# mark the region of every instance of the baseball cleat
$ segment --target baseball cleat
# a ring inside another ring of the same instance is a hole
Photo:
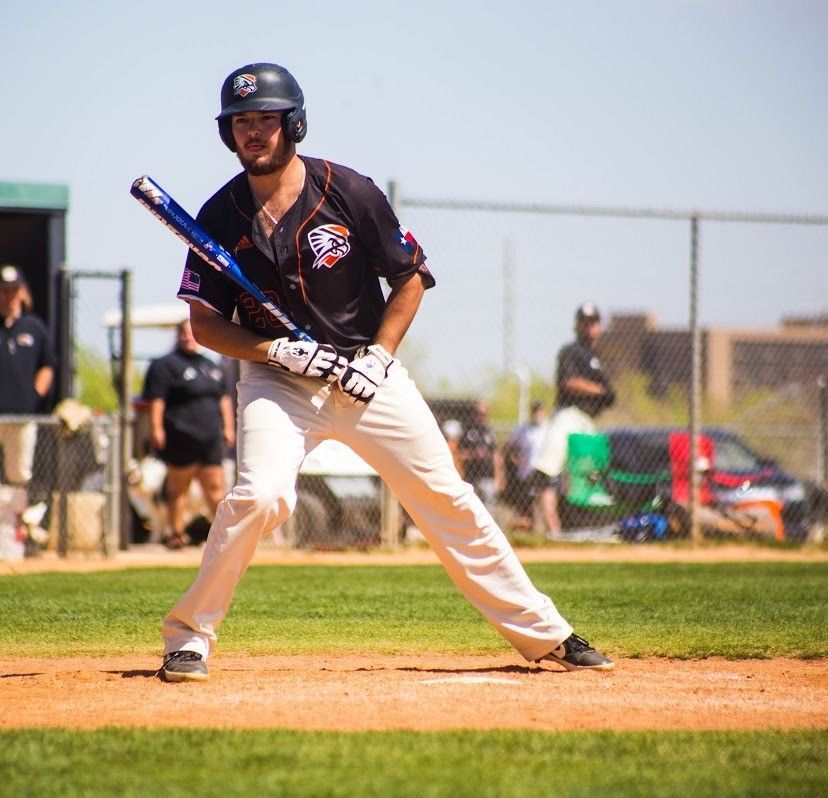
[[[596,650],[584,639],[573,633],[556,648],[536,661],[544,660],[558,663],[568,671],[573,671],[589,669],[602,670],[610,670],[614,668],[614,662]]]
[[[202,655],[196,652],[185,650],[181,650],[171,653],[166,657],[160,673],[165,681],[173,682],[194,681],[205,681],[208,677],[208,671]]]

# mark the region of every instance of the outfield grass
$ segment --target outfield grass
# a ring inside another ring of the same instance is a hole
[[[728,657],[822,657],[828,655],[825,619],[828,614],[828,563],[663,564],[639,563],[599,564],[545,563],[526,566],[536,585],[552,596],[561,611],[581,633],[615,656]],[[405,567],[257,566],[250,569],[239,586],[233,607],[221,630],[221,651],[282,654],[334,652],[397,653],[491,653],[509,650],[507,645],[459,594],[439,566],[426,565]],[[195,569],[139,569],[123,571],[76,574],[59,573],[0,577],[0,655],[52,656],[159,653],[161,619],[193,580]]]
[[[827,732],[574,732],[563,734],[510,731],[480,732],[317,733],[273,730],[251,731],[106,729],[97,731],[28,730],[0,733],[0,773],[4,773],[3,795],[50,796],[164,796],[168,798],[200,796],[342,796],[487,798],[557,796],[801,796],[825,794],[824,753],[828,744]]]

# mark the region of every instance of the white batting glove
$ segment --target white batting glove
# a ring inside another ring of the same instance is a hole
[[[290,339],[285,337],[273,340],[268,349],[267,361],[269,365],[281,368],[299,375],[322,378],[329,382],[335,382],[343,373],[348,363],[344,357],[339,355],[331,345]]]
[[[339,378],[339,384],[342,390],[352,403],[367,403],[371,400],[386,377],[390,367],[395,360],[380,344],[374,344],[367,347],[364,355],[355,359],[348,364],[344,372]]]

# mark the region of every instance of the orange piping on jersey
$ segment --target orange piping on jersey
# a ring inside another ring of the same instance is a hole
[[[332,171],[330,165],[327,161],[323,161],[326,169],[326,180],[321,199],[313,210],[299,226],[295,236],[295,245],[297,256],[297,271],[299,279],[302,297],[306,307],[309,303],[301,270],[301,256],[300,237],[303,229],[311,220],[316,214],[325,202],[332,175]]]

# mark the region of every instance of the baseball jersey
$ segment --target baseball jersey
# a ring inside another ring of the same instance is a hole
[[[225,372],[207,357],[197,353],[189,353],[177,349],[172,352],[151,362],[145,378],[144,396],[148,399],[161,399],[165,402],[164,425],[185,433],[197,440],[207,441],[221,433],[222,427],[219,399],[229,393]]]
[[[614,397],[609,380],[603,369],[594,349],[579,339],[561,348],[558,356],[557,373],[557,408],[574,406],[591,416],[595,416],[613,403]],[[568,391],[565,386],[565,382],[572,377],[577,377],[592,381],[610,389],[610,393],[599,396],[589,396],[576,392]]]
[[[300,156],[306,168],[305,182],[297,200],[276,225],[268,240],[254,220],[258,208],[244,172],[237,175],[204,204],[196,221],[234,255],[245,275],[297,324],[319,342],[330,344],[342,355],[351,360],[360,347],[373,342],[386,302],[379,282],[421,273],[427,289],[436,283],[425,265],[426,257],[413,235],[400,224],[385,196],[370,179],[346,167],[323,160]],[[229,320],[236,316],[239,324],[269,338],[287,336],[290,332],[239,286],[191,252],[187,258],[178,295],[181,299],[201,302]]]
[[[0,413],[19,414],[33,414],[40,411],[43,400],[34,389],[34,375],[43,367],[55,367],[55,359],[48,338],[48,333],[44,324],[37,316],[24,313],[14,321],[10,327],[6,327],[4,320],[0,319]]]

